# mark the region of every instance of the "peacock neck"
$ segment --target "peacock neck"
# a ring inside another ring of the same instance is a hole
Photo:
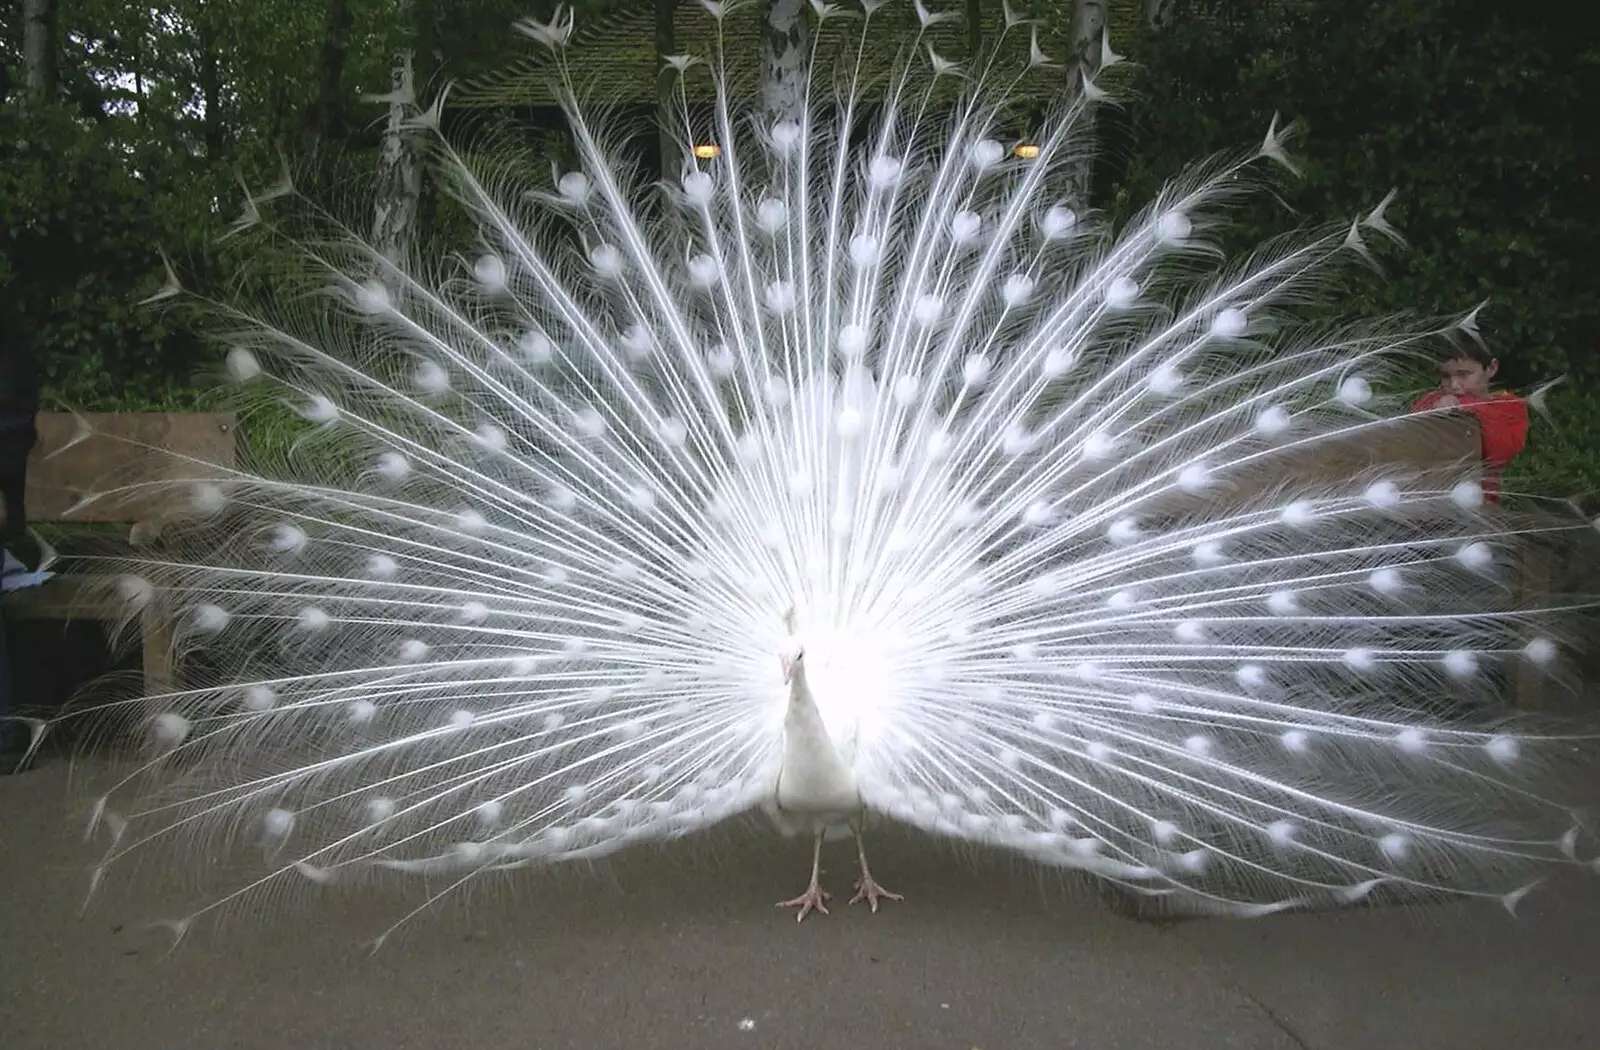
[[[856,739],[856,726],[849,720],[834,722],[824,717],[802,667],[796,667],[790,683],[790,694],[785,719],[785,732],[792,745],[821,750],[825,744],[846,766],[853,764]]]
[[[820,711],[811,692],[807,676],[803,665],[797,665],[792,672],[789,684],[790,688],[786,719],[791,724],[800,723],[814,723],[819,727],[823,725]]]
[[[777,801],[780,808],[792,812],[819,814],[831,821],[844,818],[859,808],[860,800],[851,758],[829,730],[815,701],[802,668],[797,667],[790,681],[790,696],[785,718],[782,767],[777,788]]]
[[[815,700],[803,667],[796,667],[790,682],[790,693],[785,719],[785,732],[791,743],[810,748],[816,748],[826,744],[831,751],[837,745]]]

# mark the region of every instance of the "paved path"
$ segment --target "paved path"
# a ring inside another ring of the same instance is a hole
[[[1575,879],[1528,898],[1516,920],[1493,906],[1451,906],[1149,926],[1118,917],[1084,888],[999,857],[961,856],[913,839],[884,838],[873,871],[908,899],[874,916],[843,906],[798,926],[771,903],[800,889],[807,859],[803,845],[758,835],[721,841],[710,852],[633,855],[592,874],[527,875],[407,926],[373,956],[364,945],[410,906],[397,892],[346,897],[335,891],[262,902],[220,927],[198,927],[172,956],[169,937],[145,922],[164,913],[137,871],[121,874],[85,917],[79,917],[88,849],[80,841],[64,764],[0,780],[0,1045],[7,1050],[268,1050],[478,1050],[794,1048],[798,1050],[1011,1050],[1573,1050],[1600,1047],[1600,879]],[[848,897],[848,851],[841,846],[826,879]]]

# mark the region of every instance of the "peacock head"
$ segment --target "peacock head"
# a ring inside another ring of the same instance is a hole
[[[803,673],[803,660],[805,653],[805,646],[798,634],[797,621],[797,608],[792,604],[782,617],[785,634],[779,648],[779,660],[784,682],[787,686],[793,682],[797,673]]]
[[[802,649],[792,655],[786,654],[782,659],[782,666],[785,684],[792,684],[798,676],[803,675],[804,661],[804,650]]]
[[[844,621],[803,606],[783,617],[783,631],[775,641],[783,683],[782,693],[773,695],[792,702],[802,692],[813,702],[829,730],[844,733],[856,731],[866,719],[880,717],[896,696],[894,651],[874,623]]]
[[[797,677],[803,676],[804,670],[805,645],[798,637],[790,636],[780,648],[779,659],[785,685],[792,684]]]

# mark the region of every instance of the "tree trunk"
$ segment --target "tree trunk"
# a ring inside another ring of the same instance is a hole
[[[1106,29],[1106,0],[1076,0],[1072,25],[1072,56],[1066,67],[1070,78],[1069,91],[1076,93],[1082,92],[1085,79],[1092,79],[1099,70],[1102,43]],[[1094,165],[1096,152],[1094,112],[1090,109],[1081,116],[1082,143],[1071,166],[1068,194],[1074,208],[1081,213],[1091,207]]]
[[[1152,30],[1159,31],[1165,28],[1169,23],[1174,5],[1174,0],[1144,0],[1144,16],[1147,24]]]
[[[204,110],[202,119],[204,144],[207,161],[213,163],[221,159],[224,151],[226,130],[223,118],[222,88],[221,73],[215,48],[213,34],[206,28],[202,26],[197,34],[197,46],[199,51],[197,65]]]
[[[59,46],[57,30],[57,11],[55,0],[23,0],[23,55],[26,95],[34,102],[50,102],[56,98],[59,88]]]
[[[808,29],[805,0],[769,0],[761,46],[760,85],[765,124],[768,129],[783,119],[804,124],[807,83],[806,61]]]
[[[1073,57],[1084,76],[1092,77],[1099,67],[1102,42],[1106,27],[1106,0],[1076,0],[1072,28]]]
[[[395,53],[391,74],[391,99],[388,105],[388,117],[380,148],[375,193],[375,206],[372,238],[374,247],[396,265],[403,263],[413,235],[422,191],[422,166],[416,132],[405,126],[414,104],[413,50],[403,46]]]
[[[677,124],[675,91],[679,82],[680,73],[666,62],[666,58],[675,53],[675,22],[676,0],[654,0],[654,41],[658,70],[656,116],[661,178],[668,183],[676,183],[681,169],[681,147],[674,138],[673,129]]]
[[[976,63],[981,53],[983,40],[982,11],[982,0],[966,0],[965,9],[965,19],[967,30],[969,53],[969,62]]]
[[[326,16],[321,52],[318,65],[318,89],[311,121],[312,137],[318,145],[341,140],[344,135],[343,91],[342,76],[347,57],[348,39],[353,20],[349,0],[327,0]]]
[[[144,70],[147,59],[146,42],[142,28],[129,32],[133,42],[129,46],[129,62],[133,79],[133,97],[134,113],[136,120],[142,121],[147,115],[147,108],[145,102],[146,81],[144,75]]]

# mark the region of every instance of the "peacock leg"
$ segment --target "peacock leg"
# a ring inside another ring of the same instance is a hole
[[[810,882],[806,891],[796,898],[778,903],[776,907],[800,907],[797,921],[802,921],[813,907],[824,914],[830,914],[824,902],[832,896],[820,888],[820,854],[824,835],[819,831],[814,837],[813,862]]]
[[[897,901],[904,900],[901,895],[886,890],[871,877],[865,852],[863,832],[859,826],[851,825],[857,844],[861,875],[856,884],[857,892],[849,903],[853,905],[865,899],[869,904],[871,911],[875,914],[878,909],[880,898]]]

